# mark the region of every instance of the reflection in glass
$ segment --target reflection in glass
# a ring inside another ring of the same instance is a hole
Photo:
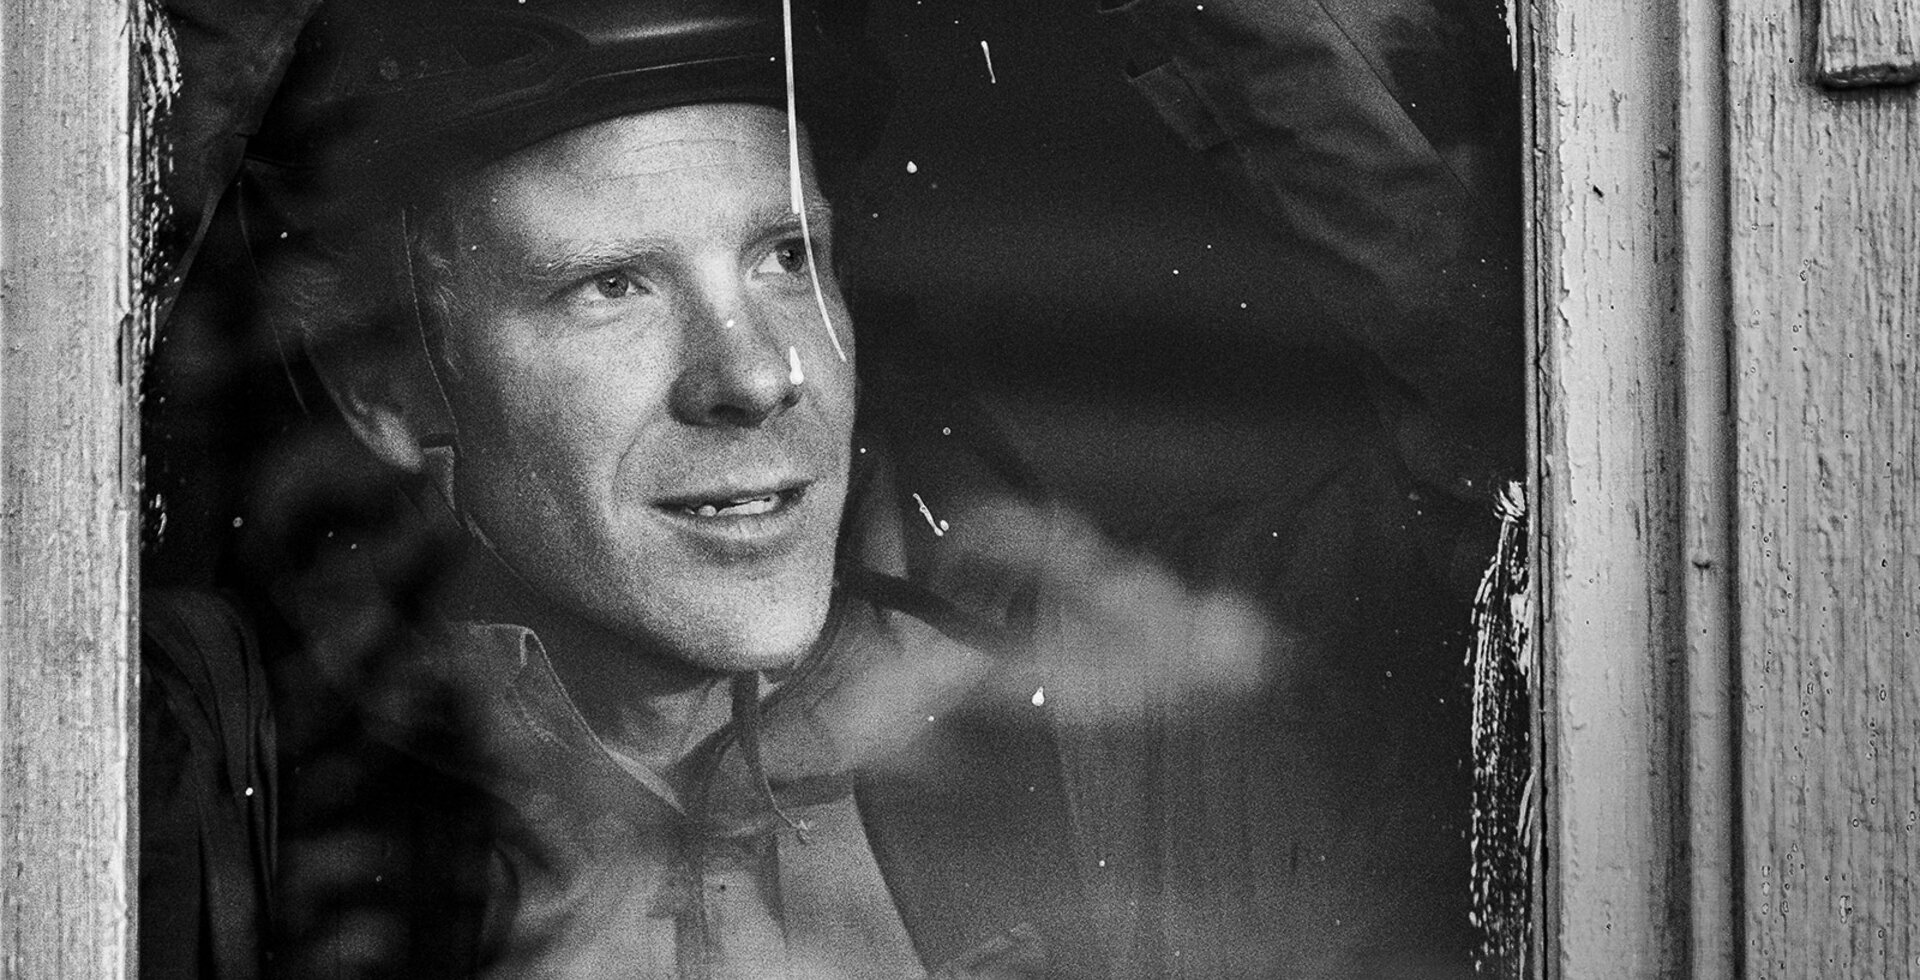
[[[332,2],[309,27],[300,3],[207,32],[220,1],[180,2],[179,233],[194,257],[148,381],[142,961],[148,975],[660,976],[1457,977],[1516,969],[1471,881],[1473,595],[1500,539],[1495,494],[1521,471],[1517,96],[1501,7],[1485,3],[1133,2],[1040,11],[1010,1],[801,6],[789,41],[776,5],[644,5],[595,22],[591,3],[472,4],[471,20]],[[605,58],[592,100],[528,83],[565,57],[559,24]],[[243,51],[294,59],[281,92],[220,70]],[[247,153],[203,133],[260,121]],[[304,156],[380,132],[343,157]],[[615,68],[665,67],[642,86]]]

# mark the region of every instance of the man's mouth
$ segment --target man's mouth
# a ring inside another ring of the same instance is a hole
[[[667,507],[692,517],[705,519],[724,518],[742,518],[772,513],[790,506],[797,502],[806,490],[802,485],[790,488],[754,494],[733,494],[709,498],[682,499],[668,503]]]
[[[705,551],[711,559],[723,562],[768,560],[789,554],[806,542],[817,542],[825,526],[811,500],[812,479],[748,478],[738,480],[714,481],[655,501],[656,512],[676,528],[686,546]]]

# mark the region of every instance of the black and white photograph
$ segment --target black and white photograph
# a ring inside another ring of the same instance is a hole
[[[1920,470],[1920,0],[1070,0],[14,0],[0,24],[0,978],[634,978],[648,980],[1718,980],[1920,976]]]

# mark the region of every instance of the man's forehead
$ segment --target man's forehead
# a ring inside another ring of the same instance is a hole
[[[635,252],[710,236],[749,238],[792,220],[789,193],[789,146],[784,112],[767,106],[718,102],[620,117],[559,135],[504,159],[475,176],[456,200],[458,251],[462,259],[504,273],[541,278],[549,266],[576,264],[578,256]],[[807,144],[802,138],[800,157],[808,210],[816,227],[825,228],[830,220],[818,194]]]
[[[771,107],[744,104],[716,103],[679,107],[620,117],[560,134],[502,160],[485,173],[495,181],[508,182],[528,179],[588,183],[613,179],[663,175],[694,168],[783,165],[789,148],[784,115]]]

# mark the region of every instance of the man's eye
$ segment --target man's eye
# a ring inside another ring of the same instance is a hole
[[[760,275],[795,275],[805,272],[807,265],[806,245],[798,239],[781,243],[772,249],[753,271]]]
[[[592,282],[597,294],[604,299],[617,299],[625,297],[638,291],[638,285],[625,273],[615,272],[598,275]]]

